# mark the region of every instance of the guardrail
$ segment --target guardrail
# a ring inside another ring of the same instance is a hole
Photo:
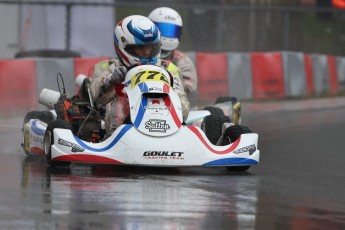
[[[335,96],[345,92],[345,58],[330,55],[312,54],[281,51],[283,52],[223,53],[205,53],[193,52],[187,53],[196,65],[198,76],[198,90],[192,98],[192,103],[213,102],[219,96],[235,96],[242,100],[265,100],[301,97]],[[2,101],[0,108],[0,114],[4,114],[19,110],[26,111],[43,107],[38,102],[38,97],[43,87],[58,91],[57,76],[60,72],[63,77],[68,95],[74,95],[77,90],[74,83],[75,77],[81,73],[91,77],[93,65],[101,60],[108,59],[108,57],[98,57],[96,58],[33,58],[6,60],[0,60],[0,80],[1,84],[0,97]]]

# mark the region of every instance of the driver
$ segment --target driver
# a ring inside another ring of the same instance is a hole
[[[160,31],[161,35],[161,41],[162,45],[161,50],[161,58],[175,64],[181,72],[183,81],[184,89],[188,96],[191,97],[192,93],[195,93],[197,88],[197,73],[193,61],[189,58],[187,54],[177,49],[179,45],[183,29],[183,25],[182,18],[178,12],[171,8],[167,7],[160,7],[153,10],[149,15],[149,19],[153,21],[158,27]],[[173,70],[172,66],[168,66],[168,70]]]
[[[161,63],[160,56],[161,42],[159,29],[151,20],[144,16],[136,15],[125,17],[116,25],[114,33],[114,45],[117,57],[111,60],[105,60],[98,63],[94,66],[94,72],[90,87],[92,99],[98,107],[106,106],[105,121],[106,138],[119,126],[129,114],[129,107],[128,98],[123,94],[120,95],[116,93],[113,86],[119,87],[124,80],[128,67],[138,63],[147,64],[151,64],[164,67]],[[173,88],[180,98],[182,105],[183,118],[185,121],[189,113],[190,105],[186,93],[185,93],[181,79],[178,75],[171,73],[173,77]]]

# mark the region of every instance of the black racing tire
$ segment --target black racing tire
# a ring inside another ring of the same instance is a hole
[[[232,125],[226,129],[223,135],[224,135],[224,137],[222,141],[222,145],[227,145],[234,142],[243,134],[248,133],[252,133],[252,132],[248,127],[240,125]],[[225,167],[228,171],[237,172],[242,172],[247,171],[250,167],[250,165],[245,165],[243,166],[229,166]]]
[[[222,143],[222,145],[227,145],[234,142],[243,134],[248,133],[252,133],[252,132],[248,127],[240,125],[232,125],[226,129],[224,133],[224,137]]]
[[[204,132],[206,135],[208,139],[212,144],[216,145],[218,141],[222,134],[222,128],[224,123],[228,123],[230,122],[230,118],[226,116],[222,115],[223,116],[211,115],[213,114],[210,115],[205,117],[202,122],[201,124],[201,128]]]
[[[215,104],[221,103],[229,101],[233,102],[237,102],[238,101],[237,97],[225,96],[221,96],[223,97],[218,97],[215,102]]]
[[[72,130],[72,126],[71,123],[68,122],[63,120],[55,120],[49,123],[45,132],[43,143],[44,152],[46,159],[48,165],[53,166],[66,166],[70,164],[70,162],[56,161],[52,161],[51,151],[51,147],[54,143],[54,134],[53,130],[56,128],[60,128]]]
[[[54,118],[53,114],[49,111],[30,111],[25,115],[23,123],[24,125],[32,119],[38,119],[46,123],[48,123],[54,120]]]
[[[15,56],[16,59],[23,58],[34,57],[53,58],[64,58],[77,57],[81,57],[81,54],[78,52],[69,50],[49,49],[41,49],[37,50],[21,51],[16,53]]]
[[[225,167],[227,171],[232,172],[244,172],[250,169],[251,166],[249,165],[245,165],[243,166],[227,166]]]
[[[212,115],[220,116],[224,116],[224,113],[222,109],[217,107],[209,106],[207,107],[205,107],[204,110],[208,110],[211,114]]]

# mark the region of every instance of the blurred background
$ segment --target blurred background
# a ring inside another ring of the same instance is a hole
[[[58,50],[73,51],[84,57],[114,56],[113,37],[113,30],[116,23],[123,17],[134,14],[147,15],[155,8],[159,6],[165,6],[172,7],[180,13],[183,19],[184,29],[179,49],[184,51],[201,52],[240,52],[293,51],[309,53],[317,53],[341,56],[345,56],[345,1],[341,0],[202,0],[148,0],[144,1],[134,0],[60,0],[50,1],[24,0],[22,1],[9,0],[0,2],[0,59],[12,59],[21,52],[32,50]]]

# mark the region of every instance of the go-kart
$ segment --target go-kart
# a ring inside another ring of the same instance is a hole
[[[238,115],[231,114],[231,117],[221,114],[216,114],[211,110],[191,111],[187,120],[183,122],[181,101],[173,89],[172,77],[167,71],[159,67],[151,65],[140,65],[132,68],[127,72],[122,91],[129,101],[130,114],[121,125],[110,136],[106,137],[102,121],[103,117],[91,100],[79,97],[67,98],[64,92],[58,94],[53,101],[42,103],[55,109],[51,111],[31,111],[24,117],[23,134],[24,132],[23,145],[26,154],[44,155],[48,164],[52,166],[68,164],[74,162],[126,165],[170,167],[203,166],[210,167],[225,166],[228,170],[239,171],[246,171],[253,165],[258,165],[260,152],[257,148],[258,135],[245,126],[240,125],[240,119]],[[192,124],[202,119],[200,127]],[[41,92],[40,103],[46,99]],[[232,123],[237,116],[237,124]],[[215,108],[222,108],[220,105]]]

